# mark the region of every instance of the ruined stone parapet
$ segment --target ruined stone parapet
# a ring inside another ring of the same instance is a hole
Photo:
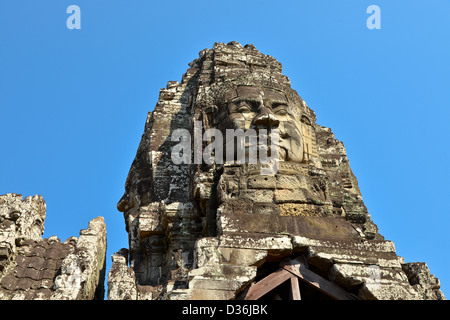
[[[89,222],[88,229],[80,231],[80,235],[72,252],[63,259],[59,274],[56,278],[53,287],[54,292],[51,297],[52,300],[84,300],[103,299],[104,291],[105,269],[106,245],[106,227],[103,217],[97,217]]]
[[[22,195],[14,194],[7,194],[0,197],[0,253],[0,300],[80,300],[103,299],[106,245],[106,226],[102,217],[93,219],[86,230],[81,230],[79,238],[71,237],[62,243],[56,236],[43,239],[46,206],[42,196],[27,197],[22,200]]]
[[[107,296],[108,300],[137,300],[137,294],[136,281],[134,273],[132,269],[128,267],[128,249],[121,249],[112,256],[112,265],[109,271],[108,276],[108,287]]]
[[[417,293],[417,298],[427,300],[446,300],[443,294],[440,290],[440,282],[438,278],[431,274],[427,264],[423,262],[416,262],[414,263],[410,263],[402,264],[402,267],[408,278],[409,282]]]

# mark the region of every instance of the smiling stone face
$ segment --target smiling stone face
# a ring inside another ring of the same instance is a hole
[[[225,133],[226,129],[241,129],[245,131],[252,129],[256,130],[265,129],[268,131],[274,129],[279,129],[279,160],[284,161],[303,162],[303,142],[301,126],[301,122],[292,105],[289,101],[285,93],[276,89],[260,86],[239,86],[234,89],[229,91],[225,96],[225,100],[215,116],[215,122],[218,129]]]

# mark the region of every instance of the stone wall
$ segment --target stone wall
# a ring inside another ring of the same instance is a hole
[[[99,217],[90,221],[87,230],[80,230],[80,237],[71,237],[63,242],[55,236],[42,239],[46,214],[46,204],[41,196],[26,197],[24,200],[20,194],[7,194],[0,196],[0,299],[5,300],[82,300],[103,299],[104,295],[105,258],[106,250],[106,227],[103,217]]]

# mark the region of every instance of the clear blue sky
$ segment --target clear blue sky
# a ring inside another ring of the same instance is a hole
[[[160,90],[170,80],[179,80],[199,51],[218,42],[238,41],[243,44],[252,43],[263,53],[272,55],[280,61],[293,86],[317,114],[319,124],[332,128],[337,138],[345,143],[351,166],[357,178],[366,204],[373,219],[386,239],[394,241],[398,254],[408,262],[423,261],[440,280],[444,294],[450,298],[449,248],[450,240],[449,192],[450,58],[450,2],[446,0],[420,1],[349,0],[293,1],[242,0],[238,1],[50,0],[2,0],[0,8],[0,193],[42,194],[47,203],[46,237],[57,234],[63,241],[86,227],[89,220],[100,215],[106,218],[108,237],[108,271],[111,253],[128,246],[123,217],[115,206],[123,193],[125,180],[139,143],[148,111],[153,110]],[[369,30],[366,25],[368,5],[377,4],[381,10],[381,30]],[[69,30],[66,25],[68,5],[78,5],[81,10],[81,30]]]

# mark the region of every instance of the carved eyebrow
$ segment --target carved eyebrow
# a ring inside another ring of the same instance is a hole
[[[260,99],[256,98],[246,98],[238,97],[233,99],[232,98],[231,102],[260,102]]]
[[[276,107],[280,106],[282,105],[287,106],[288,102],[287,101],[277,100],[273,100],[272,103],[273,106]]]
[[[254,102],[258,103],[262,100],[260,98],[256,98],[248,97],[250,98],[243,97],[245,98],[239,97],[232,99],[231,102]],[[270,101],[272,105],[277,105],[275,106],[282,105],[286,105],[289,103],[285,100],[274,99],[272,100],[268,100]],[[266,100],[265,98],[264,100]]]

